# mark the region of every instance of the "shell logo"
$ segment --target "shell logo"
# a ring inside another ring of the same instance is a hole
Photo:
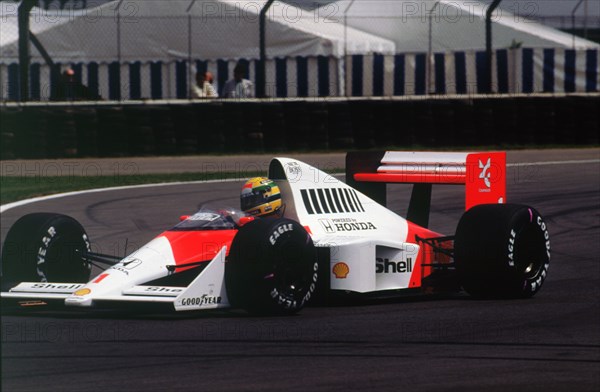
[[[73,293],[73,295],[78,296],[83,296],[87,295],[91,293],[91,290],[88,288],[82,288],[84,289],[77,290],[77,291]]]
[[[339,279],[345,279],[349,273],[350,272],[350,268],[349,267],[346,263],[342,262],[338,262],[333,266],[332,271],[336,278]]]

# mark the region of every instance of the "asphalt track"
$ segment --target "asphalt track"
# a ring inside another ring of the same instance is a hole
[[[509,167],[508,201],[533,205],[545,216],[550,228],[553,255],[549,276],[542,290],[532,300],[472,300],[464,295],[430,298],[414,298],[371,303],[356,302],[334,307],[308,307],[296,316],[281,318],[255,318],[236,311],[198,314],[169,315],[118,311],[92,313],[35,311],[22,313],[2,312],[2,391],[109,391],[242,390],[279,391],[286,390],[529,391],[600,391],[600,167],[598,150],[580,152],[509,155],[510,162],[559,161],[585,161]],[[179,215],[192,212],[206,202],[236,205],[240,183],[186,185],[97,193],[50,200],[12,209],[1,214],[2,239],[11,223],[26,212],[51,211],[70,214],[84,224],[98,251],[124,253],[126,237],[129,252],[178,220]],[[464,203],[460,187],[435,187],[431,221],[433,228],[452,235]],[[402,212],[407,192],[400,187],[392,187],[389,196],[392,206]]]

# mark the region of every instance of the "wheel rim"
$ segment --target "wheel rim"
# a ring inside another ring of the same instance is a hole
[[[303,293],[306,287],[306,282],[304,276],[305,272],[305,268],[300,257],[295,257],[293,258],[287,258],[278,263],[274,272],[274,275],[279,292],[292,298],[296,298]]]
[[[546,261],[546,255],[543,234],[535,225],[531,224],[526,227],[518,234],[517,241],[515,245],[515,268],[526,280],[535,279],[540,274]]]
[[[86,245],[83,239],[71,233],[67,233],[63,234],[59,233],[53,240],[49,246],[46,256],[46,263],[45,274],[48,279],[53,280],[57,274],[61,275],[61,280],[65,280],[76,282],[87,282],[87,270],[81,257],[78,253],[86,250]]]

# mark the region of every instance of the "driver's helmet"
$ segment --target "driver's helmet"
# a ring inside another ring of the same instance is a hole
[[[274,181],[264,177],[256,177],[248,180],[243,186],[241,194],[241,209],[247,213],[254,216],[265,216],[273,214],[279,211],[282,206],[281,194],[279,188]]]

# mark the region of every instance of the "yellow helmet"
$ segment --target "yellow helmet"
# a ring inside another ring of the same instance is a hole
[[[247,213],[256,216],[264,216],[272,214],[276,212],[281,208],[282,204],[281,196],[279,188],[274,181],[264,177],[256,177],[248,180],[243,186],[241,194],[241,209]]]

